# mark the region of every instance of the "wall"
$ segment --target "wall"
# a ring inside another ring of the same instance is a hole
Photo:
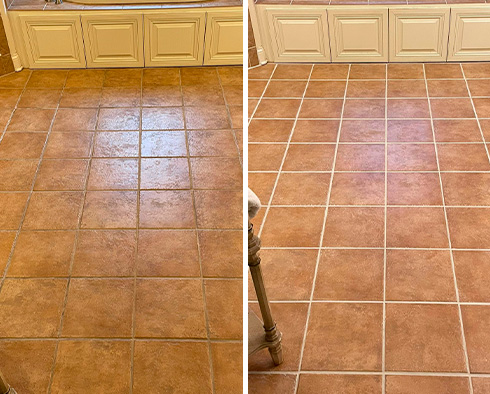
[[[249,67],[251,67],[259,65],[259,63],[254,35],[251,23],[250,16],[248,18],[248,51]]]
[[[14,69],[10,54],[10,52],[6,36],[2,19],[0,17],[0,75],[8,74],[9,73],[14,72]]]

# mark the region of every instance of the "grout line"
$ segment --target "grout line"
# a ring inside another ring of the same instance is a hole
[[[388,194],[388,120],[387,122],[388,114],[387,110],[388,106],[388,101],[387,97],[388,91],[388,64],[386,64],[385,75],[386,79],[385,92],[385,142],[384,180],[384,223],[383,268],[383,296],[382,341],[382,394],[386,394],[386,379],[385,375],[386,363],[386,309],[387,265],[387,216]]]
[[[464,329],[462,313],[459,292],[456,275],[453,252],[448,219],[445,203],[445,199],[442,178],[440,171],[440,166],[433,119],[431,120],[431,129],[432,129],[437,166],[439,173],[439,180],[446,226],[446,233],[448,240],[453,277],[460,324],[462,345],[465,357],[465,361],[469,383],[470,394],[473,394],[473,389],[467,348]],[[425,78],[429,111],[431,118],[432,118],[432,111],[428,88],[427,79]],[[425,64],[423,64],[424,78],[425,76]],[[462,70],[461,63],[460,66]]]
[[[263,371],[249,371],[249,375],[292,375],[297,376],[301,374],[328,375],[352,375],[383,376],[382,372],[378,371],[360,371],[354,370],[350,371],[328,370],[305,370],[300,372],[292,371],[277,371],[271,370],[269,371],[265,370]],[[455,372],[430,372],[408,371],[386,371],[384,375],[389,376],[410,376],[443,377],[468,377],[468,374]],[[490,377],[490,373],[475,373],[470,375],[471,377],[484,378]]]
[[[255,114],[260,104],[269,85],[272,79],[274,73],[277,67],[277,64],[275,64],[271,74],[270,75],[264,88],[262,94],[259,99],[250,117],[249,125]]]

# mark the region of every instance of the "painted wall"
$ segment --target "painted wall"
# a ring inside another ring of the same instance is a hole
[[[0,17],[0,75],[8,74],[9,73],[14,72],[14,69],[10,54],[10,52],[4,28],[2,19]]]
[[[248,57],[249,67],[251,67],[259,65],[255,40],[250,18],[250,15],[248,18]]]

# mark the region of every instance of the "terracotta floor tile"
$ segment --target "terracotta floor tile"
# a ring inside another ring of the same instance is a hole
[[[136,270],[138,276],[179,276],[191,276],[198,277],[200,273],[197,239],[195,231],[149,230],[141,230],[139,234]]]
[[[269,84],[263,95],[265,97],[274,97],[291,98],[296,97],[301,98],[305,92],[307,81],[290,81],[272,80]],[[310,96],[308,97],[317,97],[316,95]],[[307,89],[310,90],[310,87]]]
[[[4,108],[0,108],[0,130],[3,132],[5,129],[10,119],[13,112],[13,110],[11,109]]]
[[[349,64],[315,64],[311,75],[311,79],[347,79],[349,68]]]
[[[427,92],[425,82],[422,78],[422,80],[389,80],[388,83],[387,97],[392,98],[423,98],[427,97]]]
[[[213,369],[214,381],[215,390],[217,394],[223,394],[243,391],[242,390],[243,384],[242,354],[242,345],[238,343],[212,343],[211,346]]]
[[[487,143],[490,142],[490,119],[480,119],[479,122],[481,127],[482,133]]]
[[[248,69],[248,76],[249,80],[252,79],[269,79],[277,64],[269,63],[263,66],[251,68]]]
[[[431,104],[432,116],[435,118],[471,118],[475,117],[472,105],[470,99],[464,98],[431,98],[430,102]]]
[[[439,64],[424,64],[427,79],[453,78],[464,78],[459,64],[441,63]]]
[[[236,158],[192,158],[191,160],[192,184],[194,189],[231,189],[242,190],[242,169],[239,162]]]
[[[9,340],[0,342],[0,358],[3,360],[2,365],[2,371],[8,383],[18,391],[27,394],[34,394],[43,392],[47,392],[50,381],[50,375],[54,361],[55,351],[56,345],[55,341],[32,340],[28,341],[16,341]]]
[[[381,392],[381,376],[349,375],[307,374],[301,374],[299,379],[298,394],[309,394],[322,393],[326,394],[343,393],[341,392],[350,393],[377,394]]]
[[[490,69],[486,63],[463,63],[462,65],[465,75],[466,78],[489,78],[490,76]]]
[[[382,336],[382,305],[372,304],[336,303],[327,304],[313,304],[312,306],[303,358],[302,369],[307,370],[359,370],[377,371],[381,370]]]
[[[345,94],[346,86],[346,81],[309,81],[307,89],[305,95],[306,98],[343,98]],[[290,84],[292,81],[283,81],[282,83],[286,84]]]
[[[20,224],[27,200],[28,196],[28,193],[0,193],[0,229],[6,229],[17,230]]]
[[[73,249],[75,241],[75,232],[69,231],[22,231],[17,241],[8,272],[8,276],[13,277],[68,277]]]
[[[334,176],[330,198],[330,204],[335,205],[375,205],[384,204],[385,192],[385,175],[381,173],[336,173]]]
[[[301,249],[296,250],[290,249],[269,249],[261,251],[261,266],[263,273],[269,299],[274,300],[309,300],[311,292],[318,251]],[[253,283],[249,276],[249,284],[248,291],[250,299],[256,300],[256,295],[254,290]]]
[[[0,107],[5,108],[14,109],[17,103],[22,92],[22,90],[20,89],[3,89],[1,90],[0,91]]]
[[[88,160],[80,159],[66,159],[56,160],[46,159],[42,161],[33,190],[39,191],[44,190],[83,190],[88,172]]]
[[[464,329],[469,361],[470,371],[473,373],[488,373],[490,370],[490,360],[487,358],[490,350],[489,342],[489,334],[487,328],[490,323],[490,306],[470,305],[461,306]]]
[[[204,281],[206,300],[207,314],[208,316],[210,337],[216,339],[242,339],[243,323],[242,319],[243,313],[243,282],[241,279],[237,280],[212,280],[208,279]]]
[[[56,108],[60,101],[62,90],[60,89],[26,89],[22,94],[18,104],[18,108]]]
[[[259,97],[263,94],[264,90],[267,85],[267,81],[265,80],[253,80],[249,79],[248,84],[248,97],[252,98],[255,97]]]
[[[443,173],[441,175],[443,183],[445,200],[447,205],[490,205],[490,174],[482,173]]]
[[[107,87],[102,90],[100,100],[100,107],[136,107],[140,106],[142,93],[140,88],[118,88]],[[181,102],[177,104],[177,105],[181,105]]]
[[[86,229],[107,228],[132,228],[136,227],[137,206],[137,193],[132,191],[88,191],[86,195],[81,224],[81,227]]]
[[[385,81],[359,81],[353,80],[349,82],[347,87],[346,98],[385,98]],[[343,97],[343,95],[339,97]]]
[[[26,191],[31,189],[31,188],[35,173],[37,169],[38,161],[36,160],[0,160],[0,191],[7,191],[11,190],[20,191]]]
[[[140,189],[186,189],[190,188],[189,171],[189,167],[187,159],[183,158],[171,158],[151,159],[141,159],[141,172]]]
[[[490,256],[488,252],[478,251],[453,251],[454,262],[460,298],[461,302],[489,302],[490,298],[490,277],[489,273],[490,263]]]
[[[184,105],[189,106],[200,106],[204,101],[209,105],[216,106],[220,106],[225,105],[224,97],[222,88],[218,85],[203,86],[201,85],[193,85],[189,86],[182,86],[183,99]]]
[[[222,88],[227,105],[242,105],[243,103],[243,89],[242,85],[224,85]]]
[[[283,166],[283,170],[290,171],[326,171],[331,170],[335,152],[335,144],[327,144],[323,145],[290,145]]]
[[[308,79],[311,72],[313,66],[305,64],[306,65],[292,64],[277,64],[277,65],[271,79]]]
[[[442,79],[440,80],[428,80],[427,82],[428,92],[430,97],[469,97],[468,92],[465,80],[446,80]]]
[[[204,107],[186,107],[185,111],[186,127],[192,129],[226,129],[230,127],[230,124],[227,111],[225,106],[208,106]],[[182,127],[173,127],[177,129]]]
[[[469,120],[449,120],[434,120],[434,130],[437,142],[482,142],[482,137],[476,119]]]
[[[297,99],[262,99],[255,113],[255,118],[295,118],[299,108],[301,100]]]
[[[133,303],[134,283],[133,279],[98,279],[72,279],[69,288],[66,307],[64,312],[62,337],[119,337],[131,337],[132,323]]]
[[[3,75],[0,79],[0,88],[24,88],[32,72],[28,69],[25,69],[20,72],[12,73],[7,75]]]
[[[439,178],[438,174],[432,173],[389,173],[387,180],[387,201],[389,205],[442,205],[442,197]]]
[[[440,394],[444,393],[451,394],[470,394],[468,379],[463,377],[431,376],[386,376],[386,394]]]
[[[75,253],[72,271],[72,275],[77,276],[129,276],[133,275],[136,256],[136,232],[129,230],[84,230],[79,232],[77,245]]]
[[[489,118],[490,116],[490,98],[474,98],[473,101],[475,108],[477,116],[483,118]]]
[[[278,323],[277,326],[283,335],[283,346],[284,363],[278,366],[274,366],[268,351],[262,350],[249,357],[249,371],[261,371],[274,369],[276,371],[297,371],[299,367],[301,349],[303,342],[308,306],[303,303],[275,303],[270,305],[272,314]],[[261,316],[258,304],[254,304],[250,307],[259,317]],[[262,394],[264,392],[258,391]]]
[[[386,299],[397,301],[456,301],[456,295],[454,285],[454,281],[451,263],[451,257],[449,251],[433,250],[387,250],[387,270]]]
[[[73,70],[69,70],[65,86],[67,88],[100,88],[103,86],[105,70],[87,69],[75,69]]]
[[[262,203],[267,203],[269,200],[273,190],[277,176],[277,173],[248,173],[248,184],[250,189],[252,189]],[[287,189],[287,193],[291,193],[289,189]]]
[[[70,109],[66,108],[57,110],[55,119],[52,128],[55,131],[85,131],[94,130],[95,128],[97,116],[97,109]],[[101,111],[99,115],[99,124],[107,115]],[[115,114],[111,114],[113,117]]]
[[[93,139],[93,133],[85,132],[78,132],[74,133],[51,133],[48,139],[44,155],[44,158],[88,158],[90,155]]]
[[[460,372],[465,371],[464,353],[461,338],[461,329],[459,321],[458,309],[456,305],[431,305],[409,304],[388,304],[386,315],[386,370],[391,371],[431,371]]]
[[[63,88],[65,84],[67,77],[67,71],[57,70],[33,70],[26,86],[29,88]]]
[[[99,112],[97,127],[98,130],[139,130],[140,126],[140,109],[136,108],[101,108]],[[145,116],[145,109],[143,113],[143,119]],[[142,122],[145,126],[145,121]]]
[[[421,64],[401,64],[389,63],[387,66],[387,79],[424,79],[424,66]]]
[[[253,119],[250,123],[248,131],[249,142],[287,142],[288,140],[294,125],[294,120],[279,120],[261,119],[259,120]]]
[[[135,330],[136,337],[170,338],[206,338],[204,315],[204,303],[200,280],[196,279],[141,279],[136,282]]]
[[[241,105],[229,105],[228,108],[230,121],[231,123],[231,127],[236,129],[244,127],[243,126],[243,106]]]
[[[119,70],[118,69],[106,70],[105,72],[104,87],[140,87],[142,82],[142,69],[131,69],[127,69]]]
[[[421,248],[444,248],[448,247],[448,242],[444,212],[443,208],[411,207],[390,207],[387,212],[387,247],[394,247]]]
[[[179,85],[180,83],[180,68],[144,68],[143,71],[143,80],[142,82],[143,86],[156,86]]]
[[[291,394],[295,394],[296,382],[296,376],[289,374],[254,374],[256,373],[248,375],[248,394],[272,394],[276,393]]]
[[[67,281],[62,279],[25,279],[21,280],[13,279],[5,279],[0,296],[0,302],[2,306],[0,310],[0,316],[3,321],[7,321],[10,323],[0,326],[0,333],[1,337],[10,337],[14,338],[27,337],[56,337],[61,318],[65,296]]]
[[[341,127],[340,142],[384,142],[385,138],[385,120],[344,120]]]
[[[180,191],[167,190],[163,191],[142,191],[140,194],[140,202],[139,225],[144,228],[194,228],[195,224],[194,211],[192,198],[190,191]]]
[[[323,219],[324,208],[319,208],[289,207],[287,208],[271,208],[266,219],[262,235],[262,246],[291,247],[318,247]]]
[[[340,120],[332,120],[328,119],[318,120],[304,120],[298,119],[291,140],[293,142],[336,142],[339,128]],[[249,129],[249,135],[250,133],[250,127]]]
[[[112,394],[130,392],[130,364],[131,354],[129,341],[78,341],[61,341],[58,350],[51,388],[52,394],[60,394],[68,392],[75,394],[81,394],[87,391],[103,393]]]
[[[233,66],[217,67],[217,71],[221,82],[224,85],[241,85],[243,81],[243,68],[240,64],[240,66]]]
[[[50,109],[17,108],[14,113],[7,129],[9,131],[21,131],[25,132],[34,131],[48,131],[51,126],[52,120],[55,114],[55,110]]]
[[[41,155],[46,139],[46,133],[6,133],[0,143],[0,159],[38,159]]]
[[[11,251],[11,249],[15,239],[16,233],[15,231],[10,231],[8,232],[0,232],[0,272],[4,273],[3,272],[7,264]]]
[[[441,171],[490,171],[490,164],[484,144],[438,144],[437,147],[440,167]]]
[[[447,208],[448,222],[452,245],[453,248],[468,248],[483,249],[490,248],[490,211],[484,208]]]
[[[350,68],[350,72],[349,77],[351,79],[386,79],[386,64],[352,64]]]
[[[204,343],[148,341],[137,341],[135,345],[134,368],[134,379],[133,390],[134,394],[157,394],[163,386],[171,392],[185,392],[199,394],[212,394],[212,388],[208,345]]]
[[[203,275],[206,277],[242,277],[242,272],[241,262],[242,260],[242,231],[237,231],[207,230],[198,232],[200,247],[201,262]]]
[[[383,299],[383,250],[358,250],[352,249],[346,250],[334,249],[332,250],[323,250],[319,264],[314,295],[314,299],[319,300],[363,300],[370,301]]]
[[[96,135],[93,155],[96,157],[137,157],[139,150],[139,132],[118,132],[114,131],[112,132],[98,132]]]
[[[388,146],[388,171],[437,171],[437,164],[434,146],[430,144],[392,144]]]
[[[478,378],[474,377],[473,379],[472,377],[473,390],[474,394],[483,394],[487,393],[490,389],[490,379],[486,378]]]
[[[385,167],[385,149],[384,145],[360,145],[339,145],[337,155],[335,170],[340,171],[383,171]]]
[[[219,85],[220,82],[218,76],[216,67],[193,67],[191,68],[181,68],[181,83],[183,86],[192,85]]]
[[[185,137],[185,131],[146,131],[142,133],[141,154],[144,157],[171,156],[185,156],[187,152]]]
[[[197,216],[197,226],[201,229],[237,229],[242,227],[242,208],[241,204],[242,198],[242,191],[220,190],[199,190],[194,192]],[[222,207],[227,207],[226,211]]]
[[[83,192],[34,192],[31,197],[23,224],[23,229],[30,230],[53,229],[76,229],[79,220],[78,218],[81,206],[83,202]]]
[[[384,236],[384,208],[345,208],[329,207],[325,228],[323,246],[340,247],[382,247]]]
[[[387,108],[387,114],[388,118],[430,118],[429,108],[427,99],[388,99]]]
[[[143,106],[182,106],[184,102],[180,86],[145,86],[142,91],[141,101]]]
[[[229,130],[188,130],[187,134],[189,153],[192,156],[211,156],[234,157],[238,156],[237,145],[234,138],[233,132]],[[145,133],[143,133],[143,137],[142,154],[145,144]],[[164,140],[162,143],[162,149],[169,143]],[[237,136],[237,142],[242,142]],[[177,152],[180,148],[180,142],[178,146]],[[181,148],[185,149],[185,145]],[[183,155],[177,153],[177,155]]]
[[[328,190],[330,183],[330,174],[308,173],[282,173],[280,177],[277,185],[272,203],[278,205],[321,205],[326,203]],[[267,203],[268,198],[264,198],[262,202]]]
[[[342,109],[343,100],[337,99],[305,99],[302,104],[300,113],[299,114],[299,118],[340,118]]]
[[[477,80],[469,80],[467,81],[470,92],[473,97],[483,96],[487,97],[490,96],[490,81],[488,80],[479,79]]]
[[[346,99],[343,114],[344,118],[385,118],[385,100],[377,99]]]
[[[74,88],[64,89],[60,104],[60,108],[96,108],[99,106],[102,92],[102,90],[100,89]]]
[[[388,142],[433,142],[433,134],[430,120],[388,120],[387,125],[387,134]]]

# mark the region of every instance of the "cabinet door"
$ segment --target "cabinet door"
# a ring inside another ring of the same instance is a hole
[[[202,65],[203,61],[203,55],[205,24],[205,11],[177,10],[166,10],[165,12],[145,14],[145,62],[146,66],[181,66]]]
[[[21,24],[21,28],[30,68],[85,68],[86,66],[83,43],[82,32],[79,15],[68,14],[64,13],[45,13],[34,15],[31,11],[30,15],[21,14],[19,18]]]
[[[143,38],[142,14],[136,15],[97,12],[97,13],[82,14],[82,21],[87,58],[87,63],[88,67],[140,67],[144,66],[143,50],[142,36]]]
[[[263,29],[267,33],[271,51],[272,51],[273,61],[284,62],[330,62],[330,54],[328,36],[327,12],[325,7],[320,7],[310,6],[306,7],[298,6],[263,6],[258,7],[259,15]]]
[[[208,11],[207,16],[206,28],[204,65],[220,65],[243,64],[243,14],[241,9],[235,10],[226,10]]]
[[[332,62],[383,62],[388,61],[388,12],[387,7],[367,6],[365,7],[333,7],[328,9],[328,17],[331,42]]]
[[[390,30],[389,34],[390,48],[390,61],[404,62],[419,61],[445,61],[447,56],[447,46],[449,30],[449,18],[450,10],[448,6],[442,6],[440,7],[434,7],[402,9],[390,9],[389,13],[390,17]]]
[[[448,61],[490,61],[490,10],[487,8],[452,8],[451,13],[451,21],[449,42]]]

